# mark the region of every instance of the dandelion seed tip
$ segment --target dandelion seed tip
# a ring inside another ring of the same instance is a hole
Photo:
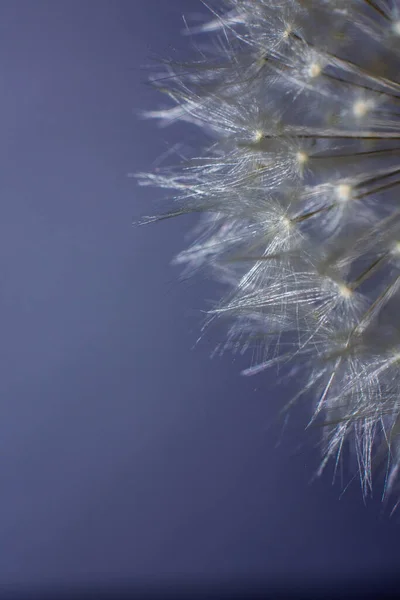
[[[392,254],[396,255],[400,255],[400,241],[395,241],[392,248]]]
[[[346,202],[351,199],[352,191],[352,186],[348,184],[343,183],[338,185],[337,184],[336,191],[335,189],[337,199],[341,202]]]
[[[302,165],[306,164],[309,158],[308,154],[306,152],[302,151],[298,151],[296,155],[296,158],[299,164]]]
[[[311,78],[315,78],[319,76],[321,74],[322,70],[321,65],[315,62],[311,64],[309,68],[308,73]]]
[[[396,20],[398,21],[394,21],[392,25],[392,31],[396,36],[400,36],[400,20]]]
[[[255,143],[260,143],[264,136],[264,132],[262,130],[258,129],[254,132],[254,134],[253,138]]]
[[[393,353],[392,358],[392,362],[400,362],[400,351],[398,350],[394,352]]]
[[[282,215],[281,221],[285,228],[288,230],[292,229],[294,225],[293,221],[287,216],[285,214],[283,217]]]
[[[282,35],[282,38],[286,40],[286,38],[287,40],[292,32],[292,28],[289,24],[286,29],[284,31]]]
[[[357,118],[361,118],[365,116],[371,109],[373,104],[369,101],[363,100],[356,100],[353,104],[352,108],[352,112],[355,117]]]
[[[353,290],[345,284],[343,283],[339,284],[338,283],[339,293],[343,298],[347,299],[351,297],[353,293]]]

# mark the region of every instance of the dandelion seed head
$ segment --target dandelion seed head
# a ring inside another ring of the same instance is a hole
[[[206,136],[203,151],[192,156],[181,148],[177,167],[158,167],[155,173],[140,176],[141,183],[170,190],[172,208],[159,218],[198,212],[202,216],[188,247],[174,260],[191,272],[201,267],[226,287],[226,293],[209,313],[208,325],[220,317],[230,321],[227,340],[218,350],[255,350],[253,362],[244,373],[249,376],[293,361],[292,378],[303,375],[296,398],[308,396],[312,408],[311,423],[321,418],[324,424],[321,472],[331,460],[336,466],[346,445],[355,456],[363,496],[372,492],[376,461],[386,456],[385,496],[400,491],[400,328],[397,314],[400,297],[400,80],[400,0],[214,0],[210,22],[191,31],[213,41],[208,46],[202,42],[197,62],[166,61],[166,74],[153,81],[170,103],[146,114],[164,124],[181,121],[200,128]]]

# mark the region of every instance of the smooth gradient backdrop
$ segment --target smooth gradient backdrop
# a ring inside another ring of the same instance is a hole
[[[302,410],[295,411],[284,433],[274,418],[288,393],[274,387],[274,372],[247,379],[239,374],[252,357],[209,358],[216,342],[224,337],[223,327],[208,332],[194,349],[209,301],[218,297],[218,287],[200,277],[179,283],[179,268],[169,267],[171,258],[185,245],[184,235],[196,220],[188,217],[144,227],[133,226],[131,222],[159,210],[166,193],[138,186],[131,173],[153,169],[162,155],[183,141],[196,146],[196,131],[178,124],[161,130],[155,122],[138,119],[140,110],[157,108],[163,100],[145,83],[157,57],[190,56],[191,39],[182,35],[183,18],[207,13],[200,0],[1,0],[0,5],[0,333],[0,589],[60,589],[68,585],[164,585],[274,581],[277,585],[322,582],[329,590],[343,580],[356,582],[382,581],[400,566],[399,525],[387,516],[380,517],[380,495],[364,506],[357,481],[341,496],[340,481],[331,487],[332,468],[319,480],[309,485],[319,459],[313,431],[303,432]]]

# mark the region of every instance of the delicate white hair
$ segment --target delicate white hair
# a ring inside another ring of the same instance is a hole
[[[210,312],[208,322],[224,314],[232,320],[225,349],[257,347],[257,359],[244,373],[252,374],[273,365],[296,361],[308,378],[298,382],[300,393],[315,398],[311,422],[322,421],[324,454],[320,471],[331,457],[337,464],[347,443],[355,453],[364,497],[371,492],[375,464],[381,466],[384,477],[384,498],[395,489],[400,455],[400,0],[213,0],[211,22],[196,28],[211,43],[199,49],[198,59],[192,63],[166,62],[166,75],[153,83],[173,101],[163,109],[146,113],[164,122],[187,121],[203,129],[210,141],[201,156],[184,161],[179,166],[139,175],[141,183],[175,189],[172,209],[156,219],[191,212],[203,213],[193,243],[176,258],[176,262],[186,264],[190,271],[201,266],[229,287],[226,296]]]

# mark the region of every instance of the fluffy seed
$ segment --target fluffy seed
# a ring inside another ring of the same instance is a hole
[[[398,202],[400,187],[400,0],[214,0],[212,22],[196,28],[196,33],[206,33],[211,43],[199,51],[199,60],[193,64],[166,63],[167,74],[153,83],[170,98],[170,104],[148,114],[166,123],[181,120],[200,127],[210,140],[201,157],[188,159],[180,166],[139,176],[141,183],[173,189],[174,206],[159,219],[195,211],[202,214],[195,241],[175,259],[191,271],[200,266],[208,268],[210,274],[227,285],[227,294],[210,313],[209,322],[220,316],[233,320],[223,349],[239,350],[256,349],[256,359],[244,374],[255,374],[270,366],[294,361],[309,378],[300,383],[296,399],[304,394],[315,401],[311,421],[322,421],[324,450],[320,472],[331,458],[337,466],[347,444],[356,458],[363,495],[371,493],[376,466],[380,466],[384,481],[384,498],[397,489],[400,466],[400,326],[398,314],[400,283],[400,213]]]

